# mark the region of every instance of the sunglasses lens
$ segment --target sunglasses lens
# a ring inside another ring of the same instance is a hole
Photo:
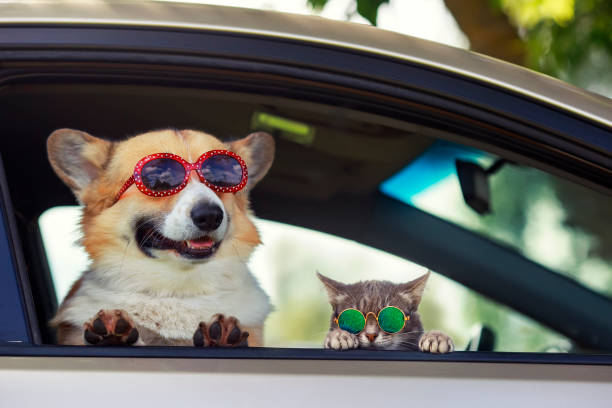
[[[238,185],[242,180],[242,168],[238,160],[234,157],[222,154],[218,154],[207,159],[202,163],[201,170],[203,177],[211,184],[218,187],[233,187]]]
[[[162,158],[149,161],[141,168],[141,175],[142,183],[149,189],[156,192],[168,191],[181,185],[185,177],[185,169],[181,163],[173,159],[167,158]]]
[[[362,331],[365,326],[365,319],[362,313],[357,310],[353,309],[347,309],[340,314],[338,318],[338,325],[341,329],[349,332],[353,334],[356,334]]]
[[[402,311],[397,308],[392,306],[388,306],[381,310],[378,316],[378,322],[381,329],[388,333],[395,333],[400,331],[404,327],[405,317]]]

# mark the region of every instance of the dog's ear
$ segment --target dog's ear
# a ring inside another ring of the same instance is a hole
[[[270,168],[273,162],[275,151],[275,143],[272,136],[265,132],[256,132],[250,134],[244,138],[230,143],[230,150],[240,155],[247,164],[248,176],[247,189],[253,188],[266,174]]]
[[[82,203],[82,195],[87,186],[101,174],[102,170],[110,155],[112,143],[108,141],[94,137],[85,132],[71,129],[60,129],[53,132],[47,140],[47,150],[50,163],[54,170],[63,182],[71,188],[78,200]]]

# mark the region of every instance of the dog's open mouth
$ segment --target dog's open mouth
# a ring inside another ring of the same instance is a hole
[[[216,242],[211,238],[207,236],[203,236],[192,239],[180,241],[173,240],[165,237],[150,221],[142,220],[136,223],[136,228],[135,238],[139,248],[148,256],[155,257],[150,250],[165,250],[176,251],[180,256],[191,259],[203,259],[212,255],[220,245],[220,241]]]

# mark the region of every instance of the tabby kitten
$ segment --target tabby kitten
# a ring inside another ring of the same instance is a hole
[[[345,284],[333,280],[317,273],[327,290],[333,311],[331,316],[330,329],[324,342],[324,347],[339,350],[343,350],[359,348],[364,349],[395,350],[415,350],[434,353],[445,353],[454,351],[454,344],[451,338],[442,332],[435,330],[424,332],[417,310],[430,272],[408,283],[398,284],[387,281],[374,280],[359,282],[352,284]],[[385,333],[379,326],[375,317],[385,306],[394,306],[400,309],[408,318],[403,328],[395,333]],[[361,311],[366,318],[365,328],[361,332],[356,334],[340,329],[336,320],[342,311],[351,308]]]

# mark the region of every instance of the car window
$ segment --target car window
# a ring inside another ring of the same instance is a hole
[[[498,254],[532,272],[534,260],[545,266],[534,271],[538,279],[564,279],[548,270],[571,275],[576,283],[566,293],[576,290],[597,304],[600,298],[582,285],[606,294],[609,265],[605,259],[606,239],[597,244],[605,232],[595,229],[568,227],[576,240],[575,267],[568,263],[569,252],[554,240],[559,255],[537,246],[560,237],[562,218],[556,206],[518,204],[513,196],[525,186],[533,186],[534,194],[521,194],[520,199],[551,196],[553,175],[508,161],[489,177],[491,214],[481,216],[467,206],[456,181],[456,158],[480,166],[484,173],[498,162],[499,156],[447,141],[460,138],[451,127],[437,129],[435,123],[355,109],[350,103],[333,105],[284,97],[234,91],[140,85],[60,84],[18,85],[5,86],[0,94],[10,100],[8,115],[22,118],[29,112],[37,112],[38,120],[22,120],[9,131],[13,134],[5,164],[25,249],[41,330],[50,343],[55,340],[46,325],[79,274],[87,269],[88,261],[79,246],[79,207],[57,206],[74,202],[74,197],[49,166],[44,140],[52,131],[67,126],[83,129],[101,138],[117,141],[149,129],[168,129],[169,121],[179,129],[201,129],[225,141],[236,140],[256,131],[266,131],[275,139],[276,151],[272,168],[251,192],[251,202],[263,240],[249,263],[275,308],[265,321],[265,346],[321,348],[329,326],[331,309],[317,272],[346,283],[372,279],[407,282],[433,269],[420,309],[425,329],[442,329],[455,339],[458,349],[532,352],[547,351],[580,351],[601,346],[597,339],[587,342],[595,327],[610,328],[606,322],[583,319],[560,321],[556,306],[573,307],[566,299],[539,287],[533,298],[549,300],[543,313],[499,282],[503,278],[520,288],[525,280],[494,259],[481,257],[480,250],[500,249]],[[458,242],[436,231],[453,232],[457,238],[474,244],[463,255],[456,252]],[[584,188],[585,203],[573,201],[586,214],[593,213],[591,192]],[[454,177],[454,191],[428,196],[442,189]],[[21,157],[39,157],[28,165],[37,167],[26,172]],[[39,234],[31,225],[39,225],[48,267],[38,244]],[[551,215],[556,224],[524,224],[526,220],[550,220]],[[591,304],[586,304],[576,315],[589,317]],[[582,268],[588,266],[587,279],[574,278]],[[476,338],[489,338],[481,349]],[[518,174],[514,179],[500,180],[506,174]],[[546,262],[537,258],[540,252],[547,255]],[[430,236],[424,241],[418,228]],[[36,144],[28,138],[36,134]]]
[[[607,297],[612,298],[612,232],[607,221],[612,219],[612,197],[525,165],[502,162],[498,170],[487,176],[490,194],[489,212],[482,214],[469,206],[464,198],[456,164],[457,160],[476,164],[485,170],[490,168],[499,160],[497,156],[475,149],[448,142],[439,141],[432,145],[418,158],[380,185],[382,192],[401,201],[499,242],[516,250],[526,257],[548,268],[572,279]]]
[[[426,268],[402,258],[356,242],[313,230],[257,218],[256,224],[261,233],[264,244],[257,249],[250,262],[250,267],[264,289],[271,297],[274,309],[266,321],[264,329],[266,347],[294,347],[321,348],[329,326],[330,306],[322,285],[314,273],[319,272],[342,282],[354,282],[376,278],[399,283],[411,280],[427,272]],[[429,281],[420,309],[425,329],[439,329],[451,334],[459,349],[470,348],[484,330],[493,334],[491,349],[497,351],[530,352],[557,351],[570,351],[571,343],[568,339],[525,316],[493,301],[441,275],[434,272]],[[76,243],[80,238],[78,224],[81,208],[76,206],[61,206],[49,209],[40,216],[39,224],[59,303],[88,264],[87,255]]]

